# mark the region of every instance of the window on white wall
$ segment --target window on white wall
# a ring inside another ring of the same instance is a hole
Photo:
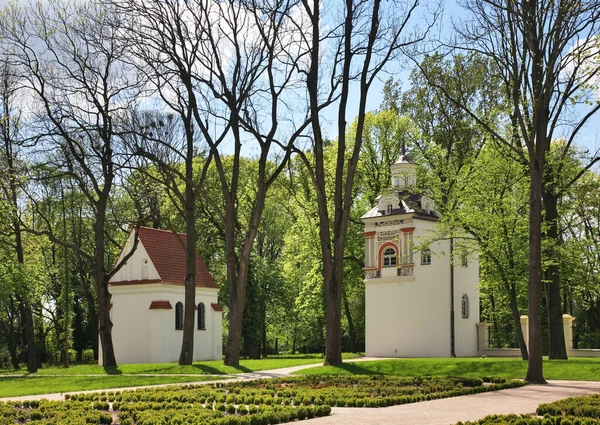
[[[178,330],[182,330],[184,326],[184,310],[183,303],[179,302],[176,303],[175,312],[175,329]]]
[[[468,268],[468,257],[466,253],[461,253],[460,258],[461,262],[461,266],[466,268],[467,266]]]
[[[141,279],[144,280],[148,279],[149,273],[149,263],[147,259],[144,259],[142,262]]]
[[[393,208],[391,203],[388,203],[386,206],[386,214],[388,214],[388,215],[392,213],[392,210]]]
[[[429,249],[423,249],[421,252],[421,264],[424,265],[430,265],[431,263],[431,250]]]
[[[395,249],[391,247],[387,247],[383,252],[383,267],[395,267],[397,264],[397,253]]]
[[[205,307],[204,303],[199,303],[198,306],[198,330],[205,330],[206,328],[205,313]]]
[[[468,295],[466,293],[462,295],[461,306],[462,318],[464,319],[468,319],[470,315],[470,312],[469,299]]]

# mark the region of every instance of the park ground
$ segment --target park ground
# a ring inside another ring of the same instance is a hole
[[[238,368],[224,367],[221,362],[200,362],[190,366],[179,366],[175,364],[123,365],[111,369],[90,365],[73,366],[69,369],[54,367],[40,369],[39,373],[30,375],[12,371],[3,371],[0,377],[0,397],[1,401],[16,400],[31,400],[43,397],[56,400],[64,400],[64,393],[70,391],[127,388],[139,386],[185,382],[231,382],[264,378],[274,378],[291,375],[343,375],[416,376],[443,376],[523,378],[528,363],[518,359],[465,358],[457,359],[383,359],[363,358],[347,355],[343,366],[317,366],[322,358],[315,356],[283,356],[260,360],[243,360]],[[456,424],[466,421],[476,421],[489,415],[524,414],[534,414],[541,403],[551,403],[568,397],[581,396],[600,393],[600,360],[579,358],[566,361],[545,360],[544,367],[548,385],[535,385],[393,406],[375,409],[344,407],[333,407],[331,415],[302,421],[305,425],[384,425],[401,423],[405,425],[419,424],[441,425]]]
[[[152,385],[201,382],[235,378],[240,375],[261,377],[261,373],[268,377],[271,371],[281,370],[277,375],[290,373],[344,375],[447,376],[480,377],[496,377],[514,379],[524,379],[528,363],[519,359],[493,358],[379,359],[363,361],[356,355],[346,354],[343,366],[319,366],[323,358],[317,355],[287,356],[283,355],[259,360],[241,360],[239,367],[224,366],[221,361],[197,362],[190,366],[180,366],[174,363],[122,365],[110,368],[93,365],[79,365],[68,368],[58,367],[41,368],[36,374],[27,374],[20,371],[3,371],[0,375],[0,398],[106,389],[127,388]],[[600,381],[600,359],[588,358],[578,358],[567,360],[544,360],[544,372],[546,379],[572,381]]]

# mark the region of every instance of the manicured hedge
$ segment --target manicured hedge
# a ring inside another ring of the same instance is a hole
[[[546,414],[554,416],[567,415],[571,416],[595,418],[600,418],[600,395],[587,396],[573,397],[546,404],[538,405],[537,412],[540,416]]]
[[[226,425],[269,425],[330,415],[331,406],[345,407],[382,407],[508,388],[524,385],[521,381],[500,380],[484,385],[483,379],[451,377],[447,378],[379,376],[300,376],[287,378],[194,385],[181,385],[156,388],[143,388],[135,391],[105,392],[70,395],[65,402],[53,402],[47,401],[0,404],[0,425],[21,423],[78,425],[119,423],[123,425],[176,425],[181,424]]]
[[[600,420],[592,418],[565,416],[554,416],[534,417],[526,415],[491,415],[474,422],[459,422],[455,425],[600,425]]]
[[[460,422],[456,425],[567,425],[600,425],[600,395],[573,397],[554,402],[539,405],[536,411],[538,416],[533,417],[528,415],[497,415],[489,416],[475,422]]]

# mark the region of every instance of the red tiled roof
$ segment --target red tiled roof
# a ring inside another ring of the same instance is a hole
[[[180,233],[176,235],[170,231],[163,230],[145,227],[139,227],[138,237],[140,241],[146,250],[161,279],[162,284],[179,285],[184,285],[186,273],[186,259],[185,250],[180,242],[186,243],[186,234]],[[196,251],[196,287],[218,288],[204,263]],[[123,285],[141,283],[156,283],[151,281],[119,281],[110,284]]]
[[[171,304],[168,300],[154,300],[156,301],[152,301],[149,307],[149,309],[171,309],[173,308]]]
[[[211,306],[213,310],[218,312],[222,312],[223,310],[222,306],[216,303],[211,303]]]

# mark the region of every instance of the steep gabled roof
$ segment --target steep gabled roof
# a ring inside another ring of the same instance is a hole
[[[139,227],[138,237],[160,277],[163,284],[176,285],[184,285],[186,273],[186,254],[181,242],[186,243],[187,235],[182,233],[175,234],[170,231],[163,230],[145,227]],[[196,251],[196,287],[218,288],[206,266]],[[111,284],[122,285],[135,282],[122,281],[120,282],[111,282]],[[152,283],[148,281],[139,281],[136,283]]]

